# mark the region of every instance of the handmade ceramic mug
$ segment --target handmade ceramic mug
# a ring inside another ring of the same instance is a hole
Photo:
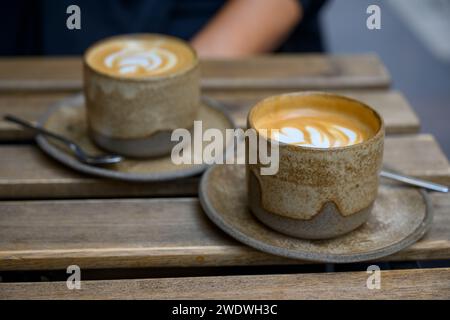
[[[91,138],[101,148],[127,156],[136,157],[148,157],[169,154],[175,142],[171,142],[171,132],[178,128],[191,129],[197,114],[200,93],[198,60],[195,51],[184,41],[168,36],[152,34],[138,34],[112,37],[98,42],[86,51],[84,58],[84,90],[86,101],[88,126]]]
[[[379,183],[379,173],[382,163],[384,136],[384,124],[379,114],[364,103],[338,95],[316,92],[302,92],[270,97],[253,106],[248,116],[248,127],[255,130],[259,139],[265,140],[268,144],[279,143],[279,171],[273,175],[262,175],[260,170],[263,165],[259,161],[255,164],[247,164],[247,176],[249,207],[254,215],[263,223],[275,230],[288,235],[309,239],[323,239],[335,237],[350,232],[367,221],[377,195]],[[247,152],[251,148],[247,142]]]

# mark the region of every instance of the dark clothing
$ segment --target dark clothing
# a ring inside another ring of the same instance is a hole
[[[187,40],[191,39],[218,11],[224,4],[226,0],[104,0],[100,1],[86,0],[13,0],[15,1],[0,1],[0,55],[53,55],[80,54],[95,41],[113,35],[131,33],[159,33],[172,35]],[[300,52],[323,51],[318,19],[318,13],[325,0],[298,0],[303,4],[304,16],[301,22],[277,51],[286,52]],[[66,26],[66,20],[71,15],[66,13],[67,7],[74,4],[81,8],[81,30],[69,30]]]

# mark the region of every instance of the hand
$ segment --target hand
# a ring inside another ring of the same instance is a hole
[[[270,52],[278,47],[287,36],[292,29],[300,22],[302,14],[302,9],[299,0],[229,0],[214,18],[192,39],[191,43],[201,58],[235,58]]]

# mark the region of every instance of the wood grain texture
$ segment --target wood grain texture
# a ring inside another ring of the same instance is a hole
[[[329,56],[313,54],[297,55],[288,55],[262,56],[236,60],[212,60],[202,62],[202,87],[208,89],[223,89],[280,88],[290,89],[349,88],[387,88],[390,84],[390,78],[389,73],[376,55],[361,55]]]
[[[13,124],[3,120],[3,115],[8,114],[12,114],[32,122],[36,121],[39,117],[47,111],[49,107],[67,96],[67,93],[31,93],[3,94],[0,93],[0,141],[14,141],[29,140],[33,138],[33,132],[26,130],[15,124]]]
[[[68,168],[44,154],[36,145],[18,145],[14,146],[2,145],[0,149],[1,158],[0,177],[0,199],[38,199],[61,198],[75,198],[151,196],[171,196],[176,195],[193,196],[197,194],[198,177],[179,179],[176,183],[172,181],[153,183],[131,183],[95,177],[82,174]]]
[[[37,146],[29,145],[2,145],[0,151],[0,199],[46,199],[69,198],[116,197],[153,196],[191,196],[197,194],[198,178],[181,179],[176,183],[170,182],[140,183],[134,184],[93,177],[78,173],[66,167],[45,155]],[[390,137],[386,139],[385,148],[385,164],[391,168],[407,174],[429,179],[438,182],[450,184],[450,166],[445,156],[437,143],[431,135],[421,134]]]
[[[245,276],[171,278],[128,280],[98,281],[83,281],[80,290],[68,290],[65,282],[23,283],[6,283],[0,284],[0,299],[354,299],[358,300],[383,299],[450,299],[450,268],[441,268],[437,269],[421,269],[381,271],[381,289],[369,290],[366,284],[368,276],[367,272],[349,272],[310,274],[269,275]]]
[[[30,57],[10,57],[10,58],[0,58],[0,91],[11,92],[48,91],[62,91],[69,92],[75,90],[80,90],[82,86],[82,63],[80,57],[60,57],[56,58]]]
[[[404,174],[426,179],[440,183],[450,185],[450,167],[449,162],[439,145],[433,136],[429,134],[420,134],[418,135],[400,135],[386,138],[383,162],[385,167],[399,172]]]
[[[198,200],[194,198],[179,198],[175,199],[142,199],[31,201],[0,201],[0,270],[41,270],[66,269],[71,263],[87,269],[108,268],[179,267],[267,265],[290,264],[301,264],[306,262],[284,258],[260,252],[239,243],[226,235],[210,222],[201,209]],[[435,212],[435,218],[432,228],[425,237],[410,247],[384,259],[384,261],[409,260],[444,259],[450,258],[450,194],[431,194],[432,202]]]
[[[374,55],[335,56],[319,55],[298,55],[261,56],[247,59],[233,60],[206,60],[201,62],[202,78],[202,87],[206,89],[219,89],[270,88],[312,89],[325,88],[387,88],[390,83],[390,76],[378,57]],[[0,91],[73,91],[80,90],[82,85],[82,65],[80,57],[58,58],[35,58],[0,58]]]
[[[419,131],[420,127],[419,120],[412,108],[403,95],[396,91],[374,90],[366,91],[362,90],[356,91],[354,90],[337,92],[360,100],[374,107],[381,114],[385,121],[387,134],[398,133],[415,133]],[[9,113],[22,117],[28,120],[33,121],[37,119],[47,110],[50,105],[67,96],[63,93],[31,93],[26,94],[0,94],[0,116]],[[227,92],[210,92],[206,91],[207,95],[221,102],[225,109],[229,111],[236,124],[241,127],[245,127],[247,114],[250,108],[258,101],[272,94],[278,94],[286,91],[261,90],[258,92],[250,92],[235,90],[230,90]],[[0,141],[18,141],[32,139],[32,133],[14,124],[9,123],[0,119]]]

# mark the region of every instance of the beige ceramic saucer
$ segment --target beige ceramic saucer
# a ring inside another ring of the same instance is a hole
[[[264,252],[291,258],[332,263],[343,263],[356,262],[377,259],[394,253],[412,244],[421,238],[428,229],[432,221],[432,212],[427,195],[424,191],[408,187],[389,185],[380,185],[379,194],[368,222],[354,231],[334,239],[324,240],[304,240],[284,235],[273,230],[260,223],[251,213],[247,207],[247,193],[245,179],[245,165],[217,165],[210,168],[203,176],[200,186],[200,200],[203,208],[211,220],[224,231],[241,242]]]
[[[207,164],[187,164],[177,165],[172,162],[170,154],[164,157],[144,159],[131,159],[127,158],[120,163],[103,167],[87,165],[78,161],[66,147],[46,137],[39,135],[36,142],[47,154],[71,168],[84,173],[121,180],[145,182],[169,180],[192,176],[203,172],[207,168]],[[84,98],[82,94],[63,100],[54,106],[39,120],[39,124],[49,130],[62,135],[77,143],[87,152],[93,155],[105,153],[94,144],[88,136],[85,118]],[[223,132],[228,128],[235,128],[231,118],[222,110],[218,107],[201,103],[197,121],[202,119],[203,129],[216,128]]]

